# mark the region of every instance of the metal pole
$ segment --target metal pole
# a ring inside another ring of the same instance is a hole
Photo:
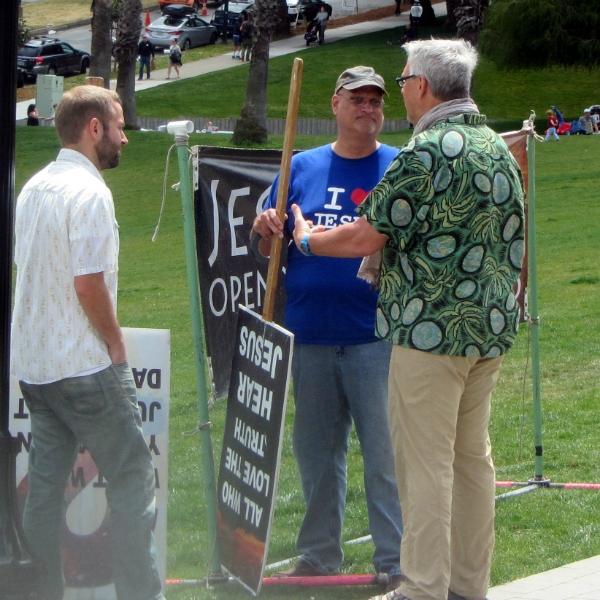
[[[192,121],[169,122],[168,129],[169,133],[174,134],[178,153],[186,258],[195,364],[199,417],[198,427],[201,437],[205,483],[205,495],[207,511],[208,534],[212,550],[211,557],[212,573],[221,573],[219,552],[217,542],[216,480],[212,442],[210,430],[207,388],[203,340],[204,338],[201,314],[198,265],[196,243],[194,210],[192,200],[188,162],[188,134],[195,130]]]
[[[21,528],[16,499],[16,457],[19,448],[16,439],[11,436],[9,429],[10,345],[10,324],[12,288],[12,256],[15,152],[15,126],[16,80],[19,0],[6,0],[0,3],[0,77],[0,129],[3,138],[0,147],[0,371],[0,598],[15,600],[39,598],[39,571],[29,552]]]
[[[536,230],[535,226],[536,216],[535,187],[535,137],[529,136],[527,149],[529,182],[528,187],[528,269],[529,287],[528,299],[530,318],[529,325],[531,333],[532,367],[533,401],[535,461],[535,474],[532,482],[544,481],[543,470],[542,428],[541,415],[541,397],[540,374],[539,341],[538,293],[537,274],[536,241]]]

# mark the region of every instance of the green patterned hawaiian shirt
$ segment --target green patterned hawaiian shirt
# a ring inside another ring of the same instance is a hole
[[[383,250],[379,301],[377,309],[376,334],[392,343],[419,350],[456,356],[495,357],[504,354],[513,344],[518,329],[519,307],[512,289],[521,271],[524,254],[524,223],[522,177],[518,166],[502,139],[485,125],[485,116],[465,114],[441,122],[411,139],[401,150],[381,181],[358,209],[374,228],[390,238]]]

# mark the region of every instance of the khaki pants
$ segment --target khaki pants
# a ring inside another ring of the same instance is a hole
[[[495,476],[488,433],[491,393],[497,381],[502,357],[487,359],[436,355],[395,345],[392,353],[389,381],[389,416],[396,463],[396,473],[404,524],[401,558],[401,571],[406,578],[399,590],[411,600],[447,600],[448,589],[471,600],[484,598],[487,592],[494,541],[494,514]]]

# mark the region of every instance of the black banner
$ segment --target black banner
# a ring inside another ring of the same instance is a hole
[[[217,491],[218,501],[217,526],[221,564],[257,595],[259,591],[267,555],[277,482],[286,403],[291,365],[293,334],[240,306],[234,346],[234,351]]]
[[[195,195],[196,229],[200,283],[207,352],[210,357],[217,397],[227,396],[234,348],[237,307],[241,304],[258,313],[262,313],[269,261],[256,259],[250,246],[250,233],[254,219],[260,213],[273,181],[280,168],[282,151],[207,147],[198,147],[197,184]],[[282,254],[282,266],[276,298],[274,322],[282,324],[285,293],[283,289],[286,255],[285,250]]]

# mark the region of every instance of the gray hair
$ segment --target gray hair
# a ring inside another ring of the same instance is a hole
[[[432,40],[413,41],[404,46],[411,73],[424,77],[430,85],[432,94],[438,99],[444,102],[451,100],[469,97],[472,76],[477,62],[477,53],[470,43],[460,39],[456,40],[444,39],[430,39]]]

